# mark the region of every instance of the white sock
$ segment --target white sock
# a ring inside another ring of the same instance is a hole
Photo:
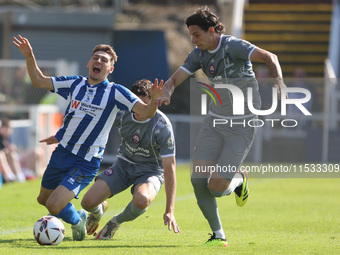
[[[102,204],[100,204],[94,208],[92,208],[94,209],[87,211],[93,214],[93,216],[97,219],[101,217],[103,215]]]
[[[216,231],[213,231],[214,235],[215,233],[215,238],[227,239],[225,238],[225,234],[223,230],[224,229],[220,229]]]
[[[243,183],[243,177],[240,173],[236,173],[230,184],[229,188],[233,191],[232,192]]]

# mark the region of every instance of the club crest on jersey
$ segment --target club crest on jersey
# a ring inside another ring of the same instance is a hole
[[[90,95],[94,95],[95,90],[93,89],[88,89],[87,91]]]
[[[213,75],[215,74],[215,66],[211,64],[209,67],[209,73]]]
[[[246,41],[242,41],[241,45],[242,43],[242,47],[243,46],[247,48],[248,49],[252,47],[250,43]]]
[[[104,171],[104,173],[105,175],[110,176],[114,173],[113,169],[110,169],[110,168]]]
[[[87,90],[85,94],[85,98],[84,101],[88,103],[91,102],[94,97],[95,93],[95,90],[91,88],[87,88]]]
[[[174,144],[174,142],[172,138],[170,137],[167,142],[168,146],[168,147],[172,147]]]
[[[132,141],[136,143],[139,143],[140,141],[140,137],[136,134],[135,133],[132,137]]]

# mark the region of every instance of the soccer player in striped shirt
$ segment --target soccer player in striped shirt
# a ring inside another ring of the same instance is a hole
[[[114,71],[114,64],[117,60],[117,55],[111,46],[103,44],[96,46],[87,65],[89,72],[88,77],[78,76],[46,77],[37,65],[32,48],[27,38],[18,35],[18,39],[14,36],[13,41],[25,58],[28,72],[33,85],[38,88],[47,89],[58,94],[69,101],[62,126],[55,136],[42,140],[48,144],[59,142],[51,157],[42,179],[40,194],[37,199],[40,204],[46,206],[50,214],[57,216],[72,225],[73,239],[79,241],[85,239],[86,229],[86,212],[81,208],[78,212],[70,201],[80,193],[93,179],[97,174],[111,127],[119,110],[127,110],[135,112],[147,118],[153,117],[157,109],[154,103],[155,98],[162,96],[163,80],[159,84],[157,78],[150,90],[151,99],[148,105],[123,86],[109,82],[107,76]]]
[[[244,102],[244,115],[233,115],[233,98],[228,89],[216,89],[221,99],[221,105],[209,104],[209,112],[205,118],[194,148],[193,165],[193,171],[191,179],[198,205],[204,216],[207,220],[213,233],[210,239],[203,245],[208,246],[218,246],[227,247],[227,242],[218,211],[216,197],[222,197],[235,193],[236,202],[238,206],[243,207],[247,201],[249,193],[248,184],[248,179],[246,171],[238,171],[252,144],[255,134],[255,126],[236,126],[225,125],[217,127],[213,125],[214,118],[233,120],[239,123],[251,120],[256,120],[257,116],[249,110],[247,101]],[[192,40],[196,46],[189,54],[185,62],[164,84],[163,97],[156,100],[158,104],[169,104],[171,95],[176,87],[196,71],[201,68],[212,84],[231,84],[238,87],[247,96],[248,87],[252,89],[253,95],[252,101],[254,108],[260,109],[261,103],[257,82],[252,67],[251,61],[264,62],[275,80],[274,86],[281,95],[281,89],[286,87],[283,81],[281,68],[277,56],[246,41],[232,36],[223,34],[224,26],[216,15],[210,11],[208,7],[204,6],[187,18],[185,22]],[[232,171],[209,172],[209,168],[213,169],[218,166],[226,167]],[[198,171],[201,169],[208,169],[208,171]]]

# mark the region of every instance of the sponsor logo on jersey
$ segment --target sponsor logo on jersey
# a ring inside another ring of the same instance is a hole
[[[74,100],[72,100],[71,103],[71,108],[76,109],[77,109],[80,103],[80,101]]]
[[[133,142],[138,143],[140,142],[140,137],[136,134],[135,133],[132,137]]]
[[[213,75],[215,74],[215,66],[211,64],[209,67],[209,73]]]
[[[91,101],[91,98],[85,98],[84,100],[85,102],[78,101],[76,100],[72,100],[71,103],[71,108],[73,111],[78,110],[86,112],[91,115],[96,116],[97,112],[102,111],[105,109],[99,106],[95,105],[94,105],[88,102],[89,101]]]
[[[110,176],[114,173],[113,169],[110,169],[110,168],[104,171],[104,173],[105,175]]]

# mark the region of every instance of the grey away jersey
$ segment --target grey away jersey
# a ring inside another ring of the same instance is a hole
[[[161,170],[163,169],[161,157],[175,156],[175,143],[173,131],[171,123],[165,114],[158,110],[157,111],[153,118],[147,120],[142,122],[136,120],[131,112],[125,111],[120,112],[115,121],[114,125],[118,127],[118,130],[121,137],[121,145],[119,149],[117,157],[119,157],[133,164],[138,164],[155,169]]]
[[[186,72],[191,75],[200,68],[214,84],[233,84],[241,89],[245,98],[245,115],[251,115],[247,103],[247,88],[251,86],[253,94],[253,104],[256,109],[260,109],[261,104],[260,97],[258,90],[258,85],[252,67],[250,60],[250,55],[256,47],[248,42],[229,35],[222,35],[218,46],[214,51],[201,50],[197,47],[192,51],[189,54],[185,62],[181,67]],[[216,89],[216,90],[221,98],[222,106],[219,104],[216,105],[212,103],[209,106],[209,114],[222,117],[229,116],[233,116],[232,107],[233,98],[231,92],[227,89]]]

